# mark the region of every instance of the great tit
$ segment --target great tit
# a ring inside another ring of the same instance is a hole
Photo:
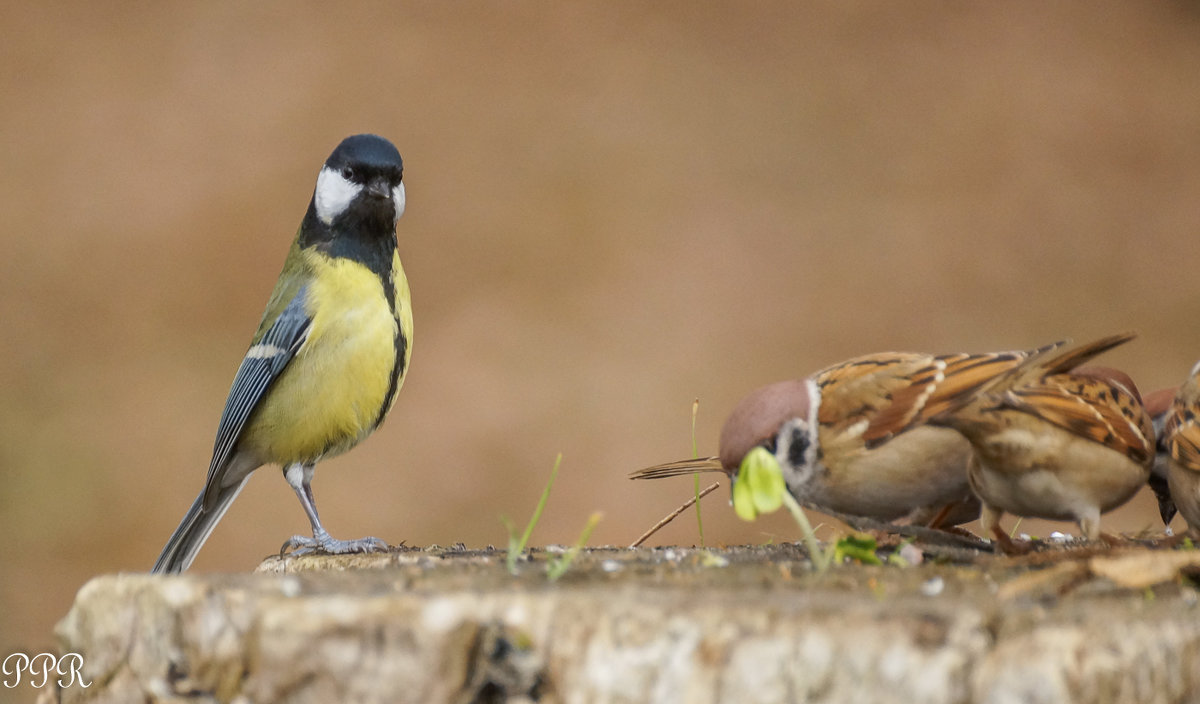
[[[317,461],[352,449],[380,425],[392,407],[409,365],[413,330],[409,287],[397,250],[396,224],[405,207],[402,157],[392,143],[380,137],[367,134],[348,137],[332,152],[318,175],[313,196],[257,330],[235,376],[219,425],[205,486],[171,536],[153,568],[154,574],[185,571],[254,470],[265,464],[279,464],[311,523],[313,537],[294,536],[284,543],[283,551],[340,553],[382,550],[387,544],[375,537],[346,541],[333,539],[319,521],[310,484]]]

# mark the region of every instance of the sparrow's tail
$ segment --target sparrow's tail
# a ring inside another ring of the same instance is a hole
[[[688,475],[700,472],[725,472],[718,457],[703,458],[683,460],[661,464],[635,471],[629,474],[629,479],[657,479],[667,477]]]
[[[166,573],[171,574],[182,572],[188,568],[204,543],[244,486],[248,476],[240,482],[217,490],[215,503],[209,508],[204,507],[204,493],[199,494],[167,542],[151,571],[154,574]]]
[[[1036,355],[1013,371],[1022,379],[1035,378],[1070,372],[1103,353],[1135,338],[1136,332],[1124,332],[1105,337],[1089,343],[1069,348],[1055,356],[1047,356],[1048,352],[1061,347],[1064,343],[1059,343],[1042,349],[1046,351]]]
[[[954,403],[940,409],[929,421],[932,425],[946,425],[957,427],[961,421],[955,414],[969,406],[981,403],[986,407],[992,407],[1003,403],[1004,392],[1031,384],[1047,376],[1073,371],[1095,357],[1136,337],[1136,333],[1127,332],[1105,337],[1089,343],[1071,346],[1069,340],[1059,341],[1028,352],[1024,360],[1006,372],[1000,374],[978,387],[974,392],[963,396]]]

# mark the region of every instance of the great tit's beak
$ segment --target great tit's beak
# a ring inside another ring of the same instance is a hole
[[[392,189],[386,178],[378,178],[370,181],[366,187],[367,193],[375,197],[390,199],[392,194]]]

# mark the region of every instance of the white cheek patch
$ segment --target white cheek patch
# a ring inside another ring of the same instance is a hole
[[[334,220],[344,211],[361,191],[363,187],[346,179],[337,171],[327,167],[322,169],[318,176],[314,198],[316,212],[320,220],[327,225],[331,225]]]
[[[395,219],[398,220],[404,212],[406,200],[403,182],[402,182],[395,186],[392,190],[393,201],[395,209]]]

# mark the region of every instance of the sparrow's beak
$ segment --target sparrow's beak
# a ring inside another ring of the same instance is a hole
[[[383,178],[378,178],[369,182],[366,187],[368,194],[375,197],[391,199],[391,188],[387,180]]]

